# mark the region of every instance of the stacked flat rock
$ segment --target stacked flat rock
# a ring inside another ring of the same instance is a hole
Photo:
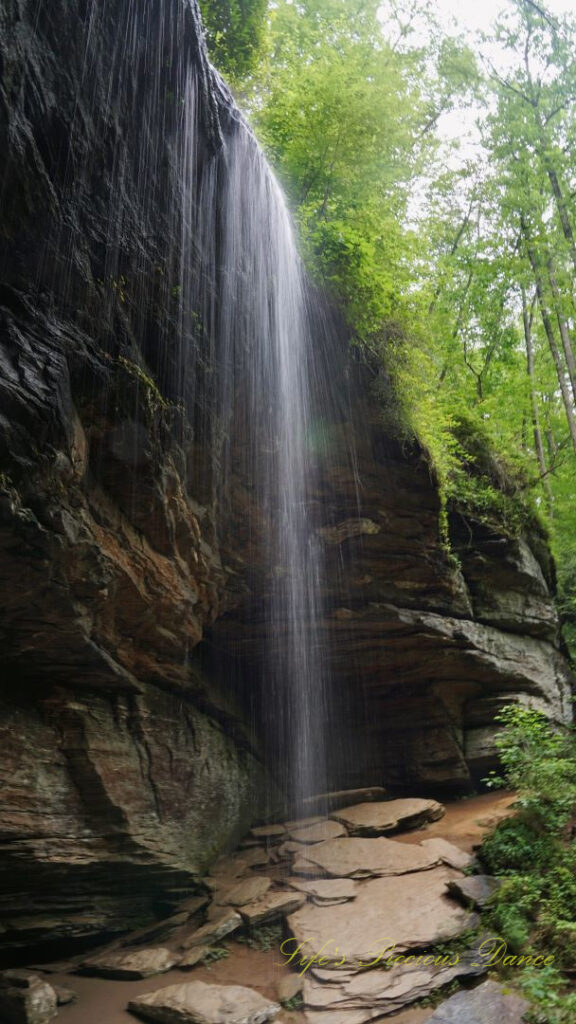
[[[339,976],[337,972],[313,971],[306,975],[303,992],[306,1006],[313,1010],[345,1010],[377,1012],[383,1016],[396,1013],[412,1002],[424,998],[459,977],[480,975],[486,971],[486,967],[477,965],[477,953],[471,952],[454,958],[446,957],[444,963],[423,963],[415,957],[413,963],[404,964],[387,969],[375,969],[358,974]],[[438,959],[433,956],[421,957],[424,961]]]
[[[280,1011],[280,1006],[268,1000],[250,988],[234,985],[210,985],[198,981],[169,986],[151,993],[137,997],[128,1003],[128,1009],[142,1018],[162,1024],[262,1024],[273,1019]]]
[[[409,798],[379,802],[367,802],[343,808],[332,813],[330,817],[345,826],[351,836],[376,836],[399,831],[413,829],[441,818],[445,812],[443,805],[433,800]]]
[[[352,905],[320,906],[308,903],[288,918],[289,930],[296,940],[305,946],[306,954],[317,954],[320,966],[335,965],[343,961],[342,966],[355,969],[373,962],[384,948],[395,944],[398,951],[416,948],[428,948],[453,939],[476,924],[477,917],[448,897],[445,889],[454,876],[452,869],[443,866],[406,875],[376,878],[359,883],[356,897]]]

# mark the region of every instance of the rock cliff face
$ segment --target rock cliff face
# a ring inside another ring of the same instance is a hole
[[[240,469],[219,501],[212,394],[218,382],[218,362],[189,308],[185,310],[197,358],[189,370],[174,339],[182,334],[182,281],[201,274],[194,251],[174,253],[187,202],[182,186],[183,108],[197,117],[193,145],[183,155],[195,183],[234,115],[206,63],[196,7],[188,0],[153,0],[136,10],[122,2],[0,0],[0,576],[2,664],[0,880],[1,946],[10,952],[102,937],[165,911],[194,887],[198,873],[262,811],[265,782],[251,715],[270,574],[253,542],[259,519],[249,481]],[[461,569],[455,567],[439,541],[439,501],[436,483],[418,446],[405,448],[386,434],[365,373],[339,356],[348,396],[337,422],[324,424],[332,456],[321,471],[313,514],[326,551],[326,614],[320,639],[333,671],[334,781],[461,787],[493,761],[493,712],[512,696],[533,699],[555,717],[567,717],[568,671],[558,648],[549,557],[541,540],[506,540],[454,514],[451,533]]]
[[[545,541],[537,532],[516,539],[496,533],[454,508],[449,515],[451,553],[440,542],[440,496],[429,461],[417,444],[400,444],[383,425],[380,405],[371,397],[370,374],[348,366],[348,401],[342,421],[325,426],[330,436],[330,458],[320,470],[316,508],[317,532],[326,547],[325,614],[320,639],[333,681],[331,713],[325,726],[333,737],[331,774],[336,785],[364,785],[378,781],[405,791],[467,791],[496,764],[494,715],[509,701],[528,701],[557,721],[570,720],[570,672],[559,648],[558,619],[552,595],[554,566]],[[237,573],[249,563],[251,593],[240,608],[223,615],[209,630],[213,640],[237,654],[240,665],[257,663],[270,579],[255,569],[253,557],[237,542]],[[248,500],[245,491],[236,504],[245,508]]]

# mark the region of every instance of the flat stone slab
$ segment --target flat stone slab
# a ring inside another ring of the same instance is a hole
[[[443,805],[432,799],[409,798],[380,802],[366,802],[351,806],[332,812],[331,818],[343,824],[352,836],[375,836],[397,831],[416,828],[426,823],[438,820],[446,813]]]
[[[444,839],[438,838],[423,839],[420,845],[435,854],[439,860],[451,867],[463,871],[473,866],[476,862],[475,857],[454,844]]]
[[[301,809],[310,814],[325,811],[325,809],[334,809],[372,800],[384,800],[387,791],[382,787],[374,786],[349,790],[332,791],[308,797],[302,801]]]
[[[250,829],[250,836],[261,841],[279,841],[285,834],[286,830],[284,824],[275,824],[271,825],[259,826]]]
[[[292,890],[273,892],[266,895],[261,899],[253,903],[240,908],[240,913],[247,924],[254,926],[292,913],[304,905],[306,898],[304,894]]]
[[[46,1024],[57,1016],[57,994],[53,987],[42,978],[25,969],[10,969],[0,973],[0,1021],[13,1022],[20,1024]]]
[[[412,845],[382,838],[342,838],[328,841],[306,849],[294,862],[293,871],[297,874],[317,873],[318,869],[328,876],[343,878],[364,878],[397,875],[430,869],[439,863],[439,857],[434,852],[419,845]],[[308,872],[307,866],[312,867]]]
[[[271,887],[272,883],[268,877],[255,875],[242,881],[230,889],[219,892],[215,901],[218,904],[230,905],[239,907],[249,903],[251,903],[265,895]]]
[[[287,880],[290,885],[309,896],[313,902],[319,905],[328,905],[346,902],[355,899],[357,892],[357,883],[350,879],[329,879],[305,880],[295,877]]]
[[[159,946],[135,950],[124,950],[116,952],[111,952],[83,961],[80,968],[82,972],[115,979],[137,979],[150,977],[170,970],[178,961],[179,957],[167,948]]]
[[[290,831],[289,836],[292,841],[302,844],[314,844],[337,838],[345,837],[349,834],[347,830],[340,822],[326,820],[313,825],[297,828]]]
[[[216,943],[226,935],[230,934],[242,925],[242,919],[239,914],[234,910],[222,910],[221,914],[196,930],[193,934],[184,938],[180,946],[181,949],[188,949],[196,946],[209,945]]]
[[[443,866],[408,875],[372,879],[358,884],[357,895],[352,908],[347,905],[324,907],[307,904],[288,918],[288,926],[296,944],[303,943],[302,956],[317,955],[316,967],[339,964],[344,969],[351,970],[374,963],[383,950],[393,947],[399,952],[416,947],[424,949],[452,939],[477,924],[478,918],[446,896],[446,887],[455,875],[451,869]],[[290,953],[292,944],[284,947]]]
[[[280,1006],[268,1000],[250,988],[234,985],[211,985],[198,981],[174,985],[135,998],[128,1003],[128,1009],[145,1019],[163,1024],[262,1024],[273,1019],[280,1011]]]
[[[486,1024],[491,1021],[497,1024],[523,1024],[524,1015],[530,1010],[530,1003],[493,981],[488,980],[472,990],[459,992],[437,1007],[436,1011],[426,1020],[425,1024]]]
[[[483,909],[502,883],[499,880],[490,876],[478,875],[453,880],[448,885],[448,891],[450,895],[460,900],[465,905]]]

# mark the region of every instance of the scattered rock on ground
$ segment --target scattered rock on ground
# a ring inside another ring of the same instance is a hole
[[[263,997],[252,989],[236,985],[211,985],[197,981],[169,986],[151,993],[137,997],[128,1003],[128,1009],[147,1020],[168,1024],[261,1024],[274,1018],[280,1011],[280,1006]]]
[[[260,924],[293,913],[305,904],[306,900],[304,894],[293,891],[279,891],[266,894],[263,898],[253,903],[240,908],[240,913],[245,922],[252,926]]]
[[[273,883],[267,876],[255,875],[242,881],[229,890],[219,893],[216,899],[216,903],[221,904],[231,905],[239,907],[252,902],[264,896],[268,891]]]
[[[209,945],[217,942],[225,936],[238,929],[242,923],[242,919],[238,913],[234,910],[224,910],[213,920],[208,922],[199,928],[193,933],[183,939],[180,945],[180,949],[188,949],[196,946]]]
[[[374,836],[397,831],[401,829],[408,830],[439,819],[445,812],[443,805],[432,799],[407,798],[380,802],[366,802],[333,811],[330,817],[343,824],[352,836]]]
[[[300,844],[314,844],[337,838],[346,837],[348,834],[347,830],[340,822],[326,820],[310,826],[294,829],[289,834],[291,840]]]
[[[420,845],[435,854],[439,860],[451,867],[461,871],[465,870],[475,864],[475,860],[474,856],[448,841],[437,837],[422,840]]]
[[[448,883],[448,893],[458,899],[465,905],[469,905],[483,909],[501,884],[499,880],[490,876],[478,875],[453,880]]]
[[[284,1003],[293,999],[302,992],[304,984],[304,978],[300,975],[296,973],[293,973],[281,976],[277,984],[277,993],[280,1003]]]
[[[0,972],[0,1020],[6,1024],[46,1024],[57,1016],[57,996],[53,987],[37,975],[27,970],[13,969]]]
[[[409,875],[373,879],[360,883],[353,909],[346,905],[323,907],[306,904],[287,919],[290,932],[298,941],[306,944],[306,952],[319,953],[319,967],[340,962],[349,969],[372,962],[383,948],[396,944],[397,951],[416,947],[425,949],[454,938],[477,923],[478,918],[446,896],[446,885],[455,876],[451,870],[443,866]],[[370,840],[377,843],[385,840]]]
[[[439,862],[439,858],[434,852],[419,845],[411,845],[382,838],[343,838],[333,840],[305,849],[295,861],[292,870],[297,874],[308,874],[307,865],[315,866],[329,876],[359,878],[377,877],[415,872],[431,868]]]
[[[214,947],[206,946],[196,946],[198,947],[193,947],[179,960],[177,965],[180,969],[187,970],[192,968],[203,962],[209,954],[213,951]]]
[[[135,979],[151,977],[169,970],[178,962],[178,955],[165,947],[159,946],[133,950],[104,953],[100,955],[83,961],[80,968],[81,972],[117,979]]]
[[[57,997],[57,1006],[68,1005],[77,1001],[78,995],[75,991],[58,985],[52,985]]]
[[[425,1024],[486,1024],[493,1021],[499,1024],[523,1024],[524,1015],[529,1011],[530,1007],[528,1002],[495,982],[488,980],[472,990],[459,992],[441,1004],[431,1016],[426,1020]]]

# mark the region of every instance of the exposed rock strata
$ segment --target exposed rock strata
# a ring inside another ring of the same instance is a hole
[[[236,690],[253,689],[271,580],[254,540],[263,519],[242,471],[231,480],[226,504],[217,504],[210,395],[219,374],[198,331],[195,366],[184,369],[174,345],[179,280],[171,263],[179,187],[174,175],[187,70],[194,69],[199,111],[197,169],[218,147],[232,111],[206,63],[195,3],[155,0],[147,5],[93,4],[90,24],[82,0],[26,5],[0,0],[0,141],[4,159],[0,184],[0,585],[4,688],[0,753],[3,811],[0,839],[0,907],[5,923],[0,945],[11,951],[75,939],[87,942],[171,910],[209,863],[258,813],[259,754]],[[567,715],[567,669],[558,647],[549,558],[538,537],[510,541],[454,514],[451,532],[463,570],[456,569],[439,541],[439,490],[421,449],[392,441],[369,394],[370,375],[338,355],[325,373],[341,373],[346,396],[338,423],[323,424],[332,456],[321,470],[312,512],[326,553],[326,614],[321,639],[336,681],[331,729],[339,762],[333,765],[334,785],[387,783],[466,787],[493,762],[493,715],[505,699],[530,699],[557,719]],[[207,632],[226,669],[222,684],[188,658]],[[193,391],[193,424],[181,414]],[[129,10],[137,18],[133,32],[125,29]],[[342,738],[338,723],[344,719],[351,728]],[[160,145],[145,149],[153,132]]]

